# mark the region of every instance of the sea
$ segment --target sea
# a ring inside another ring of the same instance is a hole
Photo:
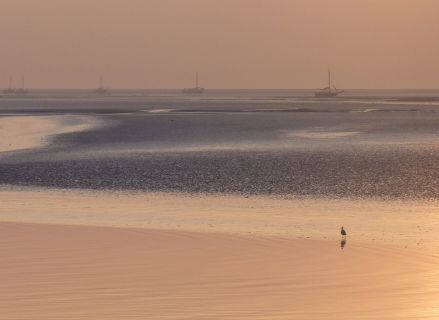
[[[21,96],[0,95],[0,116],[27,116],[60,117],[66,122],[93,121],[96,125],[85,131],[64,133],[52,136],[49,143],[33,149],[0,153],[0,185],[60,188],[210,194],[260,195],[287,198],[295,197],[401,199],[439,199],[439,90],[349,90],[336,98],[323,99],[315,98],[312,90],[207,90],[204,94],[186,95],[177,90],[113,90],[109,95],[97,95],[87,90],[35,90]]]

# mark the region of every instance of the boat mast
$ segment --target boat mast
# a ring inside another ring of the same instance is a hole
[[[329,68],[328,70],[328,86],[330,92],[331,90],[331,73]]]

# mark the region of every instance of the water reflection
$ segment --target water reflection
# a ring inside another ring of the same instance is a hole
[[[340,243],[340,246],[342,250],[343,250],[347,243],[347,240],[346,239],[342,239]]]

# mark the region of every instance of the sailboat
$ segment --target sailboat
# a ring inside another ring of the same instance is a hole
[[[19,88],[15,90],[15,94],[20,95],[24,95],[28,93],[28,91],[25,87],[25,81],[24,76],[22,76],[21,81],[21,86],[22,84],[21,88]]]
[[[99,79],[99,87],[97,88],[93,91],[95,94],[104,95],[110,94],[109,90],[108,89],[104,87],[103,82],[103,76],[101,75]]]
[[[201,94],[203,93],[205,89],[200,87],[199,86],[199,81],[198,72],[196,73],[195,82],[195,87],[193,88],[186,88],[181,91],[185,94]]]
[[[332,71],[328,70],[328,86],[324,88],[320,89],[317,89],[319,90],[315,92],[315,96],[319,98],[329,98],[336,97],[340,94],[344,92],[343,90],[338,90],[335,86],[332,86],[331,79],[331,72]]]
[[[19,88],[14,88],[13,85],[13,78],[11,75],[9,78],[9,86],[8,88],[3,90],[3,93],[7,95],[24,95],[28,93],[28,91],[25,87],[25,83],[24,76],[22,76],[21,81],[21,87]]]
[[[9,95],[15,94],[15,89],[13,87],[13,78],[11,75],[9,78],[9,86],[8,88],[3,90],[3,93]]]

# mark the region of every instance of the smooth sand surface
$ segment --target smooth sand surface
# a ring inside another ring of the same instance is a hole
[[[50,142],[50,137],[57,134],[88,130],[94,126],[92,118],[88,117],[68,116],[21,116],[4,116],[0,117],[0,152],[14,151],[33,148],[45,145]]]
[[[339,241],[291,240],[269,237],[249,237],[210,233],[76,226],[0,223],[0,319],[10,320],[43,319],[265,319],[438,319],[439,283],[438,260],[430,256],[383,246],[375,248],[348,242],[344,250],[340,250]]]

